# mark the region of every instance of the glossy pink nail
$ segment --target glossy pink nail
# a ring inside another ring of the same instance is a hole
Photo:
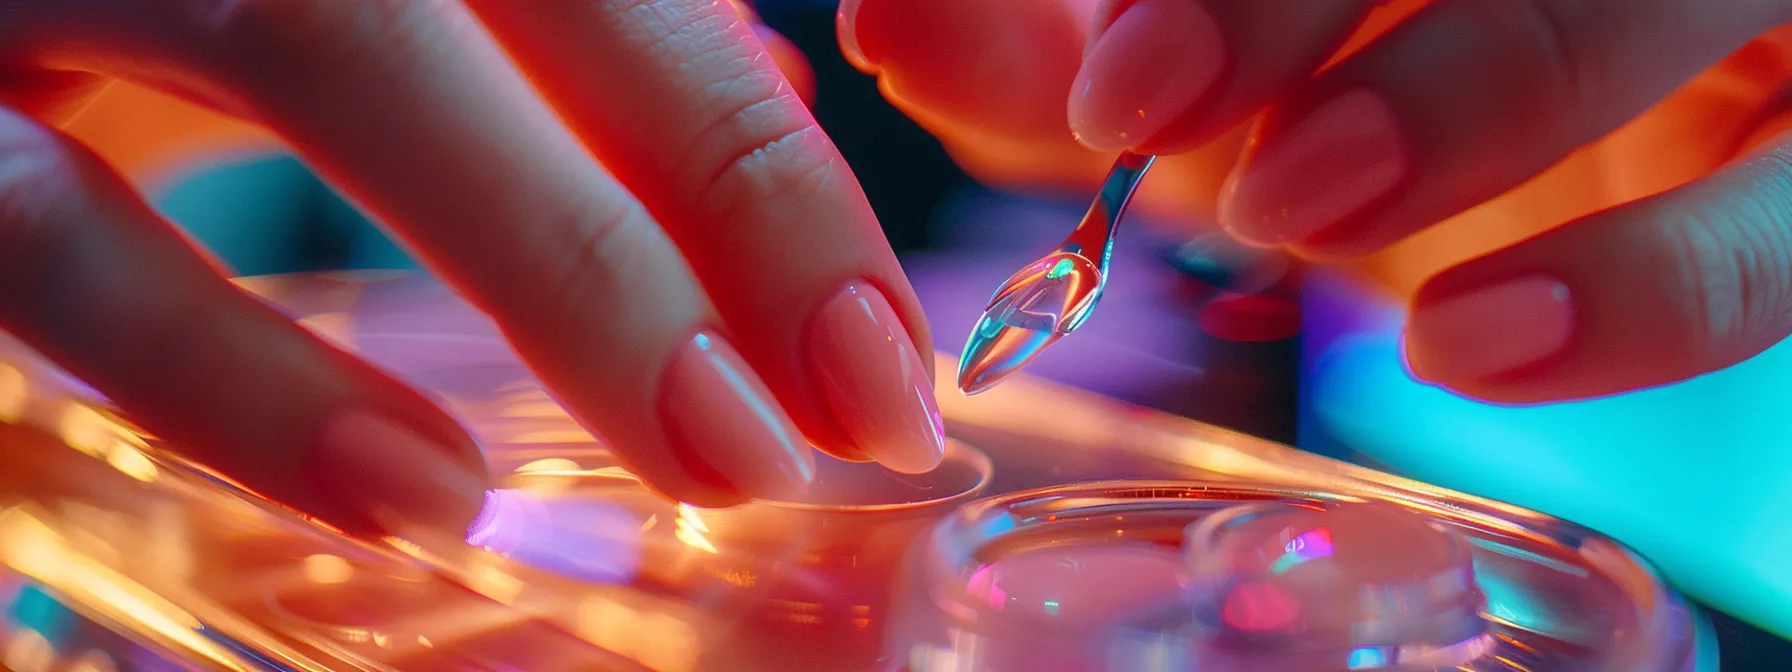
[[[788,498],[805,490],[814,477],[814,458],[811,449],[767,388],[738,352],[719,337],[701,332],[677,350],[662,376],[658,412],[675,450],[681,451],[682,459],[704,464],[747,496],[762,498]]]
[[[1569,345],[1577,320],[1567,285],[1547,276],[1525,276],[1415,306],[1407,340],[1408,358],[1415,374],[1423,379],[1444,382],[1467,382],[1504,374],[1545,361]]]
[[[939,466],[945,450],[942,420],[924,364],[902,321],[881,291],[868,284],[854,282],[824,304],[809,328],[807,342],[811,372],[840,424],[859,448],[892,470],[919,474]]]
[[[1072,86],[1068,107],[1070,127],[1081,142],[1094,149],[1115,150],[1130,148],[1144,142],[1198,102],[1219,80],[1226,65],[1227,54],[1223,38],[1210,14],[1195,0],[1140,0],[1122,12],[1094,41]]]
[[[1299,242],[1348,219],[1395,189],[1405,178],[1408,169],[1405,146],[1394,115],[1382,98],[1371,91],[1357,90],[1336,97],[1316,107],[1279,134],[1264,141],[1231,178],[1220,207],[1220,223],[1240,238],[1262,244],[1278,245]]]
[[[457,540],[477,515],[485,494],[486,475],[455,459],[447,448],[398,423],[367,411],[350,411],[328,421],[316,436],[309,467],[320,487],[371,524],[395,535],[415,531],[436,535],[448,534]]]

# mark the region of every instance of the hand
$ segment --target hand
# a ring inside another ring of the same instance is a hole
[[[517,350],[568,408],[640,475],[668,495],[703,506],[794,493],[812,478],[811,442],[847,459],[876,459],[903,472],[931,469],[944,452],[930,385],[930,342],[915,299],[851,173],[735,8],[711,1],[514,2],[510,0],[188,0],[126,4],[99,0],[0,0],[0,194],[0,324],[114,399],[151,432],[259,492],[360,532],[417,524],[462,530],[479,508],[486,475],[479,449],[439,408],[367,364],[344,355],[237,289],[93,155],[50,127],[109,77],[132,78],[267,126],[406,241],[459,292],[496,319]]]
[[[955,155],[993,181],[1037,179],[981,158],[1007,140],[1017,156],[1073,151],[1061,113],[1086,147],[1176,155],[1182,162],[1237,155],[1236,130],[1251,125],[1249,140],[1223,186],[1195,171],[1153,176],[1159,188],[1215,194],[1218,221],[1239,238],[1326,263],[1365,260],[1397,277],[1449,268],[1415,288],[1406,348],[1415,374],[1477,398],[1522,403],[1601,395],[1672,382],[1741,361],[1792,333],[1792,152],[1769,140],[1782,87],[1792,76],[1783,24],[1792,18],[1792,2],[1753,0],[1715,5],[1697,0],[1459,0],[1321,3],[1208,0],[987,0],[976,2],[849,0],[842,8],[843,47],[882,79],[892,98],[953,146]],[[1731,161],[1745,148],[1765,141],[1769,150],[1757,159]],[[893,39],[895,25],[927,38],[924,46]]]

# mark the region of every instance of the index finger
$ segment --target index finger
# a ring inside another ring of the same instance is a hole
[[[309,160],[420,251],[450,283],[498,321],[513,346],[574,414],[650,484],[676,499],[707,506],[737,503],[748,497],[788,497],[813,479],[812,452],[748,363],[741,360],[683,255],[635,197],[599,165],[514,68],[470,12],[454,0],[239,0],[191,3],[113,3],[85,0],[52,4],[46,29],[22,34],[45,42],[41,51],[72,54],[94,69],[147,80],[251,114],[292,142]]]
[[[527,2],[470,0],[470,5],[606,165],[646,206],[683,251],[726,324],[730,337],[812,442],[840,454],[867,454],[902,472],[930,470],[944,453],[938,411],[932,398],[930,341],[919,306],[851,170],[736,10],[715,0],[603,0],[595,2]]]

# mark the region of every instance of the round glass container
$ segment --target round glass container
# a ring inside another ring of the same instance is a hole
[[[950,441],[942,467],[923,475],[896,474],[876,465],[817,455],[817,479],[804,498],[791,501],[757,500],[725,509],[700,509],[664,500],[618,467],[547,469],[539,464],[506,477],[488,496],[487,506],[462,545],[423,542],[417,550],[468,587],[499,602],[546,615],[606,649],[632,651],[634,659],[664,660],[676,654],[690,659],[662,668],[719,670],[870,669],[878,666],[889,596],[904,551],[931,525],[981,493],[990,481],[991,463],[981,451]],[[652,627],[630,627],[651,613],[660,621]]]
[[[1239,483],[1130,481],[1063,486],[998,496],[975,503],[939,523],[910,555],[898,593],[887,644],[889,669],[912,672],[1057,670],[1346,672],[1352,670],[1463,670],[1469,672],[1704,672],[1715,669],[1708,626],[1644,562],[1614,542],[1566,522],[1531,520],[1523,525],[1470,509],[1414,499],[1382,500]]]

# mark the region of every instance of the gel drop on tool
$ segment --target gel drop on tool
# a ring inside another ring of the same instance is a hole
[[[967,341],[959,366],[957,383],[962,392],[972,395],[983,392],[1024,367],[1052,343],[1080,327],[1092,313],[1105,288],[1114,240],[1122,215],[1156,156],[1122,153],[1101,186],[1099,194],[1078,226],[1055,251],[1017,271],[996,291]]]

